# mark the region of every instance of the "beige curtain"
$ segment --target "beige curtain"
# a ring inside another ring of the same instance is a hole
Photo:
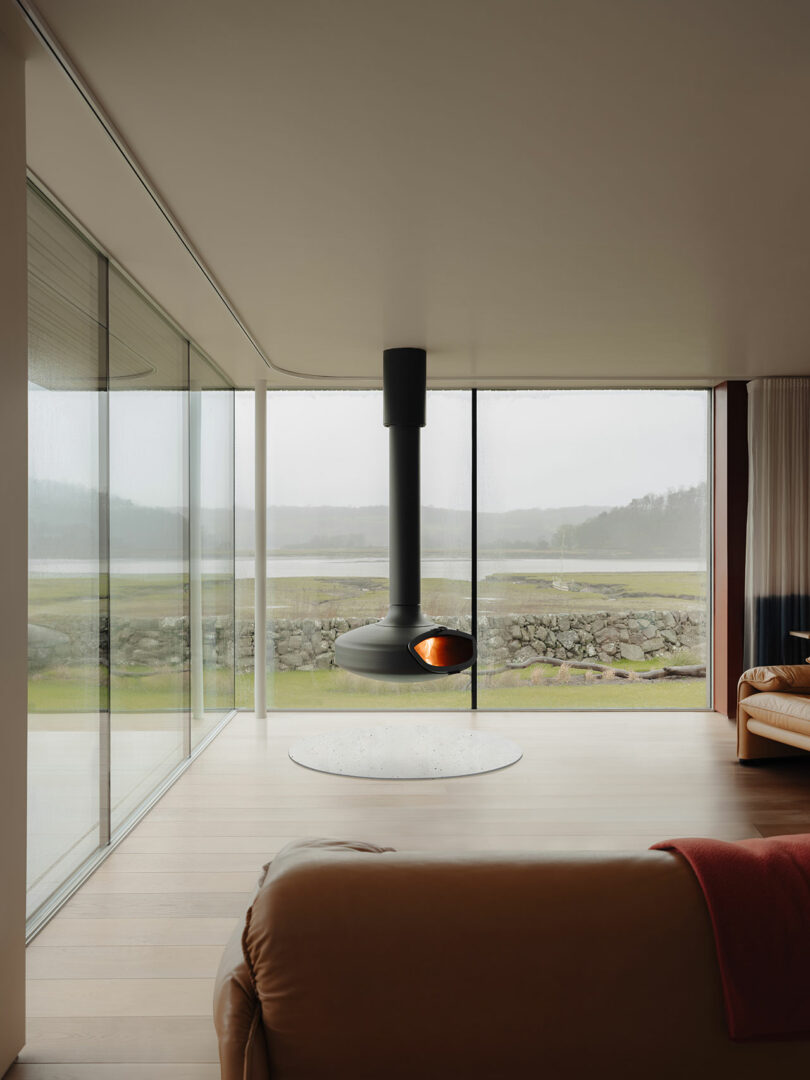
[[[810,653],[810,641],[790,637],[790,630],[810,630],[810,377],[781,377],[754,380],[748,384],[749,486],[746,563],[746,608],[745,651],[746,667],[772,663],[801,663]]]

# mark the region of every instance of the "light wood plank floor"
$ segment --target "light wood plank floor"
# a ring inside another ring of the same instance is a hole
[[[506,770],[482,776],[449,780],[390,782],[332,777],[301,769],[285,756],[292,738],[338,728],[414,721],[403,715],[336,714],[275,714],[266,722],[241,713],[222,733],[29,947],[29,1041],[9,1080],[212,1080],[219,1075],[211,1012],[212,986],[221,948],[247,906],[260,866],[288,841],[305,836],[361,838],[401,848],[488,850],[640,849],[675,835],[704,835],[727,839],[810,830],[810,758],[743,768],[735,762],[733,726],[709,713],[444,714],[433,717],[437,723],[497,732],[518,740],[524,748],[524,760]]]

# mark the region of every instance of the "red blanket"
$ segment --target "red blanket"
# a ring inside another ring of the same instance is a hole
[[[723,987],[729,1035],[734,1039],[810,1036],[810,834],[731,842],[694,838],[676,839],[652,845],[656,849],[676,851],[687,860],[702,887],[712,921]]]

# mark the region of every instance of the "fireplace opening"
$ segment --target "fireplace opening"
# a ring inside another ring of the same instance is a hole
[[[445,628],[439,628],[439,632],[433,631],[411,643],[409,647],[428,668],[435,670],[443,670],[449,673],[463,670],[474,661],[474,642],[464,633],[450,631]]]

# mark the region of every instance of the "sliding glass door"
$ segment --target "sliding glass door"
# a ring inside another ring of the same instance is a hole
[[[36,910],[98,848],[100,821],[100,741],[107,708],[105,667],[106,607],[103,432],[106,427],[106,306],[103,299],[104,264],[98,254],[33,191],[29,197],[29,572],[28,911]]]
[[[116,271],[110,273],[110,489],[115,495],[110,504],[110,737],[112,830],[121,824],[188,754],[187,735],[190,706],[188,500],[188,342]]]
[[[29,760],[29,918],[34,927],[78,874],[131,823],[162,785],[234,708],[234,391],[212,363],[32,187],[29,194],[29,437],[30,441]]]

